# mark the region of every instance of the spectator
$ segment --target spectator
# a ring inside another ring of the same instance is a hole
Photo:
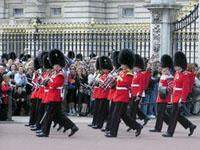
[[[85,69],[78,68],[80,69],[77,70],[76,85],[76,86],[78,90],[78,96],[77,94],[78,102],[78,110],[79,116],[86,116],[87,112],[88,101],[89,101],[87,89],[83,87],[85,86],[82,85],[87,84],[88,80],[87,77],[87,73]]]
[[[69,103],[69,115],[76,115],[75,105],[76,103],[76,82],[75,84],[76,80],[75,81],[76,77],[76,66],[72,64],[69,69],[70,69],[70,73],[68,75],[68,80],[67,78],[68,82],[68,90],[67,99]]]
[[[18,69],[18,71],[14,78],[15,81],[17,85],[18,86],[24,87],[21,89],[24,91],[26,91],[26,85],[28,82],[26,76],[23,72],[24,71],[23,66],[19,66]]]
[[[8,118],[8,114],[7,116],[8,110],[8,95],[11,89],[11,88],[10,84],[9,86],[10,78],[8,75],[4,74],[3,77],[3,82],[1,84],[2,98],[1,96],[2,101],[1,108],[1,113],[0,120],[7,120]]]
[[[16,111],[15,109],[14,115],[18,115],[23,116],[25,113],[28,114],[28,110],[27,97],[26,92],[22,91],[22,86],[17,86],[16,90],[13,95],[13,100],[16,106]]]

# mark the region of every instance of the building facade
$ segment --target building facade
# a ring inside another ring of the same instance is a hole
[[[129,23],[127,22],[138,23],[151,23],[151,15],[149,11],[144,7],[144,4],[148,3],[152,0],[0,0],[0,20],[1,24],[22,24],[20,23],[31,24],[34,18],[40,17],[42,22],[46,23],[49,22],[90,22],[91,18],[95,18],[95,21],[100,22],[124,22]],[[182,4],[187,5],[194,0],[177,0],[177,2]]]

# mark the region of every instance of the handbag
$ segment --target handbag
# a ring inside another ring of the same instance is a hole
[[[159,89],[159,96],[161,99],[165,99],[168,95],[168,87],[160,86]]]

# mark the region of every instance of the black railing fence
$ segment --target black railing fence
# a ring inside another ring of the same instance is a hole
[[[37,55],[38,51],[42,51],[49,50],[53,48],[60,48],[66,55],[68,51],[72,51],[76,54],[82,53],[83,57],[88,57],[92,52],[99,56],[104,55],[108,55],[109,52],[115,50],[120,50],[124,48],[128,48],[139,54],[144,57],[149,58],[150,56],[150,24],[119,23],[97,23],[93,20],[89,23],[61,23],[57,24],[53,23],[45,24],[39,24],[35,23],[31,25],[17,25],[13,26],[9,25],[2,25],[0,29],[0,41],[2,54],[5,53],[15,52],[19,57],[21,53],[22,54],[25,48],[29,48],[29,53],[33,56]]]

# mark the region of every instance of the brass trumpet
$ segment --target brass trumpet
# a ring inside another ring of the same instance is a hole
[[[114,73],[118,74],[120,72],[121,68],[120,66],[118,69],[116,69],[110,73],[111,75],[109,76],[108,74],[108,78],[107,76],[106,81],[104,85],[104,90],[101,92],[103,93],[108,89],[113,82],[113,80],[117,79],[115,78],[117,77],[113,75]],[[112,73],[113,74],[111,74],[111,73]]]

